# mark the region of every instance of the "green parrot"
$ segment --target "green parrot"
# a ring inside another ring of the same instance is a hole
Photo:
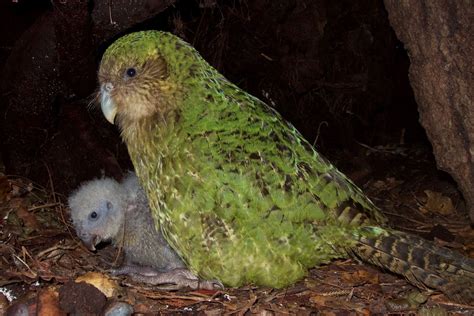
[[[99,71],[101,109],[107,120],[118,125],[141,183],[147,193],[155,224],[190,269],[203,278],[220,280],[225,286],[236,287],[249,283],[277,288],[285,287],[303,278],[310,268],[319,266],[337,258],[356,258],[402,275],[416,286],[438,289],[457,301],[470,302],[474,300],[474,260],[413,235],[388,228],[383,214],[353,183],[315,150],[295,128],[264,102],[237,87],[207,63],[193,47],[172,34],[158,31],[143,31],[126,35],[114,42],[103,55]]]

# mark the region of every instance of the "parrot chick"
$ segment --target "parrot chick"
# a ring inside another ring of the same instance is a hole
[[[152,219],[146,196],[135,174],[131,173],[120,183],[111,178],[97,179],[85,183],[69,196],[68,202],[71,212],[71,216],[76,232],[88,249],[94,251],[98,243],[111,241],[114,246],[123,248],[125,259],[124,265],[117,269],[112,270],[113,275],[130,275],[133,280],[155,285],[172,285],[166,289],[174,289],[188,287],[195,289],[210,289],[223,288],[219,282],[199,280],[192,272],[188,270],[182,260],[169,245],[159,230],[157,230]]]

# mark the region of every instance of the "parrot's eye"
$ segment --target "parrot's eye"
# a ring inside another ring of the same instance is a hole
[[[94,212],[91,212],[89,216],[91,220],[95,220],[99,217],[97,213],[98,212],[92,211]]]
[[[134,77],[136,74],[136,69],[134,68],[128,68],[126,71],[126,76],[130,78]]]

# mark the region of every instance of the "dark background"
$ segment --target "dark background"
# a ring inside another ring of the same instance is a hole
[[[300,0],[278,1],[262,0],[244,1],[144,1],[64,1],[21,1],[17,2],[3,1],[0,5],[0,65],[2,69],[0,87],[0,150],[5,173],[24,176],[44,186],[53,186],[57,192],[67,194],[82,181],[105,174],[120,178],[123,171],[132,167],[115,127],[107,123],[97,108],[87,104],[94,104],[97,68],[102,52],[117,37],[134,30],[155,29],[171,31],[194,45],[209,62],[237,85],[272,105],[324,154],[359,184],[374,176],[379,168],[389,174],[398,162],[378,160],[378,168],[367,158],[367,149],[414,148],[425,151],[434,169],[430,145],[418,120],[417,106],[408,79],[409,60],[406,51],[391,27],[382,1],[360,1]]]

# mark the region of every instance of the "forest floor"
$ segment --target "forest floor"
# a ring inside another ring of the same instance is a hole
[[[94,314],[103,314],[106,309],[114,315],[126,315],[127,306],[118,302],[126,302],[138,314],[192,314],[215,315],[229,314],[244,315],[285,315],[289,314],[354,315],[474,315],[474,307],[454,303],[440,293],[420,291],[401,278],[353,260],[338,261],[311,271],[305,279],[288,288],[279,290],[250,286],[219,291],[166,291],[142,285],[123,278],[112,277],[106,271],[121,261],[117,249],[107,246],[94,253],[87,250],[76,236],[69,219],[66,197],[55,194],[54,183],[47,189],[38,187],[27,179],[0,174],[0,293],[0,316],[8,309],[9,315],[33,315]],[[363,156],[356,159],[355,167],[341,167],[385,211],[392,227],[414,233],[461,252],[474,258],[474,231],[470,226],[461,197],[453,184],[437,172],[428,149],[408,148],[400,145],[372,148],[364,145]]]

